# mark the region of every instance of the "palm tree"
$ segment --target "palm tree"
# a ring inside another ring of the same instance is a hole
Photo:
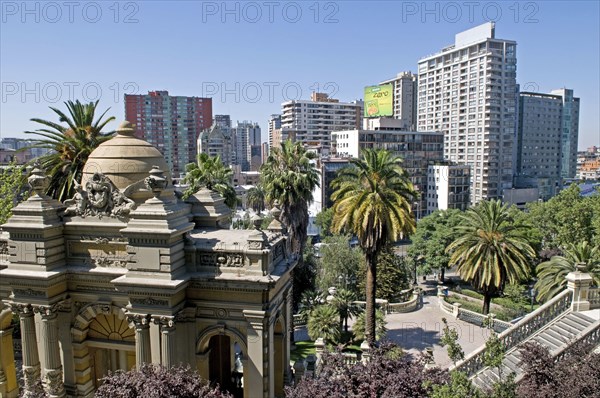
[[[46,126],[35,131],[26,131],[27,134],[32,134],[45,137],[29,148],[43,148],[52,151],[38,159],[50,178],[50,182],[47,194],[61,201],[73,197],[76,180],[80,184],[84,166],[90,153],[102,143],[110,139],[113,132],[102,133],[102,129],[110,122],[115,120],[115,116],[102,120],[110,108],[103,113],[94,121],[96,109],[99,101],[84,104],[77,100],[64,102],[68,110],[68,115],[56,108],[50,107],[60,118],[58,123],[36,118],[30,120]]]
[[[252,208],[255,212],[259,213],[265,210],[265,191],[261,184],[258,184],[248,190],[246,198],[247,206]]]
[[[588,273],[593,277],[595,286],[600,286],[600,248],[592,246],[588,242],[584,241],[577,244],[570,244],[564,251],[563,255],[555,255],[549,260],[541,263],[537,266],[536,270],[538,278],[535,287],[537,291],[537,300],[544,301],[550,299],[566,288],[567,282],[565,278],[568,273],[576,271],[578,264],[585,264],[584,272]]]
[[[338,314],[336,309],[329,305],[319,305],[309,315],[307,326],[309,336],[313,341],[320,337],[332,343],[337,343],[340,338],[340,331],[338,321]]]
[[[462,220],[456,228],[457,238],[445,249],[451,254],[450,263],[458,265],[457,270],[463,280],[469,282],[484,295],[482,314],[488,314],[492,297],[501,293],[506,283],[517,283],[528,278],[530,273],[529,260],[535,256],[535,252],[529,243],[526,235],[528,226],[512,218],[508,205],[502,205],[499,200],[483,201],[471,208],[461,215]]]
[[[205,187],[210,190],[219,193],[225,200],[225,204],[232,209],[237,206],[237,198],[235,190],[231,184],[233,171],[222,163],[220,156],[212,157],[205,153],[200,153],[197,159],[197,163],[189,163],[186,167],[186,175],[183,181],[189,185],[182,197],[187,198],[197,192],[201,187]]]
[[[346,333],[348,330],[348,318],[353,317],[359,315],[363,310],[355,303],[356,299],[356,295],[351,290],[345,289],[340,289],[336,291],[336,292],[330,304],[338,311],[340,319],[340,329],[344,329]]]
[[[362,159],[351,159],[351,167],[340,170],[332,185],[335,191],[332,195],[334,214],[331,227],[334,233],[344,232],[356,235],[365,257],[367,267],[366,286],[366,334],[368,343],[373,344],[376,338],[375,328],[376,267],[378,254],[385,248],[387,244],[413,232],[415,228],[415,221],[411,212],[411,205],[415,192],[406,172],[401,166],[401,159],[392,155],[386,150],[365,149],[362,153]]]
[[[313,161],[316,157],[314,153],[306,151],[300,142],[294,143],[290,140],[283,142],[280,148],[273,148],[266,162],[261,168],[261,184],[264,188],[268,202],[272,202],[276,200],[280,203],[282,211],[281,219],[287,227],[290,239],[292,252],[302,256],[307,238],[307,229],[309,221],[308,206],[313,200],[312,192],[319,184],[319,177]]]

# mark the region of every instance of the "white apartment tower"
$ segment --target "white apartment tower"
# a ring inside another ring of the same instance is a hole
[[[351,103],[344,103],[334,99],[328,98],[326,94],[320,93],[315,93],[312,100],[295,100],[284,102],[282,106],[281,129],[287,132],[286,136],[295,135],[296,140],[308,146],[322,148],[324,153],[328,152],[331,145],[331,131],[348,130],[361,128],[363,107],[363,101],[355,101]]]
[[[489,22],[456,35],[454,44],[420,60],[418,66],[418,131],[442,131],[444,135],[444,153],[447,160],[455,163],[469,165],[471,169],[471,204],[484,199],[501,198],[504,190],[511,188],[514,166],[516,131],[516,41],[496,39],[494,24]]]
[[[402,128],[413,131],[416,130],[417,118],[417,76],[410,72],[401,72],[394,78],[379,83],[379,85],[392,84],[394,88],[393,111],[393,117],[402,121]]]

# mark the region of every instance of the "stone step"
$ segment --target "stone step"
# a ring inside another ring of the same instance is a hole
[[[566,333],[565,332],[565,331],[561,329],[559,325],[554,325],[550,328],[549,328],[542,333],[545,336],[550,336],[559,341],[562,343],[567,343],[571,338],[575,336],[574,334]]]
[[[585,329],[590,323],[588,323],[581,319],[580,318],[567,316],[568,317],[563,318],[559,323],[568,327],[570,327],[578,332],[579,332]],[[569,329],[564,328],[567,330]]]
[[[533,341],[547,348],[551,351],[555,350],[561,346],[563,344],[559,342],[549,336],[544,336],[540,335],[535,337],[530,341]]]

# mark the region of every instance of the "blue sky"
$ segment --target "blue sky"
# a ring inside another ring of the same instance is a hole
[[[598,1],[485,2],[359,1],[121,1],[103,1],[43,2],[1,1],[0,32],[0,136],[22,136],[23,131],[37,128],[36,124],[29,121],[31,117],[54,118],[48,106],[64,107],[61,102],[70,99],[100,99],[101,110],[111,106],[109,113],[122,120],[124,116],[123,93],[146,93],[152,90],[168,90],[172,95],[213,96],[213,114],[230,114],[233,120],[252,120],[260,123],[266,141],[266,122],[270,114],[279,112],[284,99],[307,98],[314,89],[331,93],[344,102],[361,98],[363,87],[392,77],[402,70],[416,71],[418,59],[435,52],[452,43],[456,33],[490,20],[496,21],[496,37],[518,41],[517,80],[525,90],[546,92],[561,87],[573,88],[581,99],[580,148],[600,144],[600,10]]]

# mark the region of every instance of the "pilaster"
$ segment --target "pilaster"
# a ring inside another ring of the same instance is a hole
[[[48,306],[38,306],[33,310],[40,314],[42,320],[41,325],[41,331],[42,345],[44,348],[44,378],[43,380],[44,386],[50,398],[61,398],[66,396],[63,379],[63,370],[60,355],[60,350],[58,338],[58,304]]]
[[[128,321],[134,324],[136,335],[136,367],[139,367],[143,364],[148,364],[152,362],[150,336],[150,326],[151,316],[148,314],[144,315],[138,314],[128,314]]]

